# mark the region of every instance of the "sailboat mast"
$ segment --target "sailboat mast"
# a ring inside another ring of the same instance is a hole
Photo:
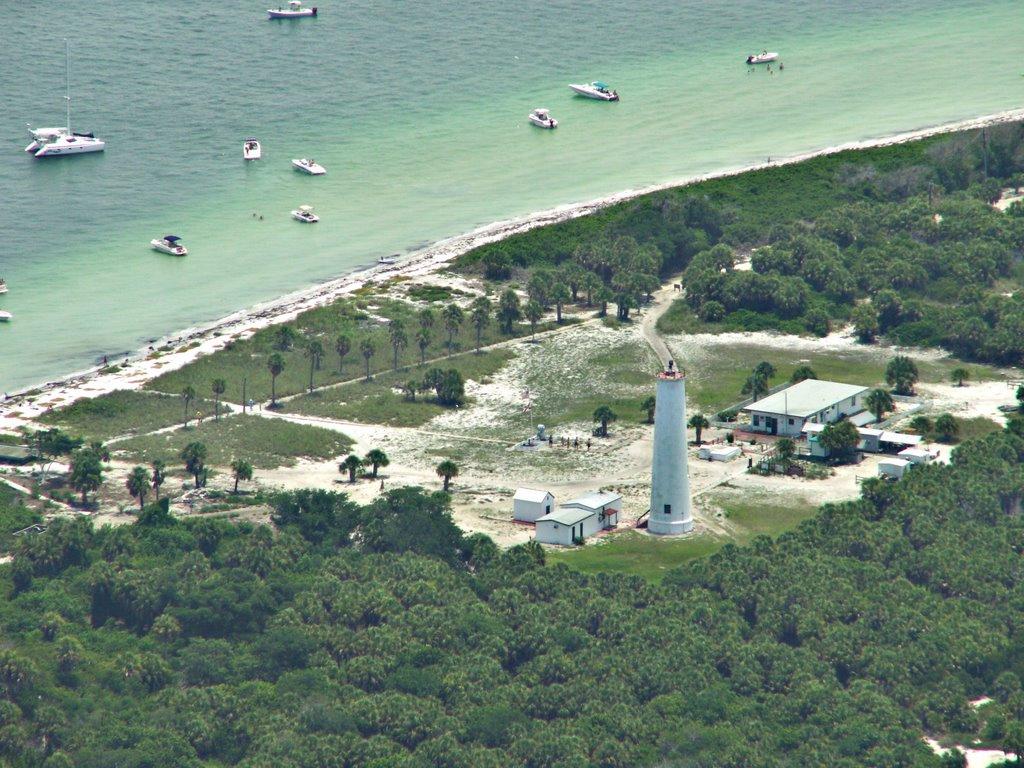
[[[66,93],[65,97],[66,103],[66,128],[69,134],[72,132],[70,118],[70,58],[69,41],[65,38],[66,50]]]

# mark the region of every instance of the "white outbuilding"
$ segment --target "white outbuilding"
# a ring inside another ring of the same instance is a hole
[[[879,461],[878,468],[878,476],[882,478],[896,479],[900,479],[912,464],[909,460],[894,458]]]
[[[551,513],[554,508],[554,495],[548,491],[525,488],[518,488],[513,497],[513,516],[515,520],[525,522],[536,522],[539,518]]]
[[[929,464],[936,456],[924,448],[916,447],[911,447],[900,451],[897,455],[901,458],[915,464]]]
[[[607,492],[594,492],[571,500],[559,506],[556,510],[537,519],[535,538],[541,543],[569,546],[603,530],[613,528],[618,525],[618,518],[621,511],[621,496]]]
[[[717,446],[711,445],[703,446],[698,449],[698,458],[705,459],[711,461],[729,461],[739,456],[742,452],[739,446],[731,445]]]

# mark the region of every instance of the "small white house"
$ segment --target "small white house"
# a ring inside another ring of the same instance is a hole
[[[536,540],[541,543],[569,546],[604,529],[614,528],[618,523],[618,517],[621,510],[621,495],[604,492],[595,492],[571,500],[559,506],[555,511],[536,520]]]
[[[513,516],[515,520],[525,522],[536,522],[539,518],[551,513],[554,508],[554,495],[547,491],[525,488],[518,488],[513,497]]]
[[[878,465],[878,476],[882,478],[897,479],[901,479],[908,468],[913,464],[909,461],[904,459],[894,458],[880,461]]]

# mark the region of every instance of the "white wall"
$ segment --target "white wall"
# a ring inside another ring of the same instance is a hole
[[[550,493],[545,496],[544,502],[534,502],[527,500],[517,499],[513,499],[513,515],[515,520],[527,522],[535,522],[538,518],[550,513],[554,510],[554,498]]]
[[[549,520],[541,520],[536,523],[535,537],[538,542],[542,543],[569,546],[573,545],[573,530],[575,530],[575,536],[585,539],[599,532],[602,527],[597,514],[593,514],[572,526],[566,525]]]

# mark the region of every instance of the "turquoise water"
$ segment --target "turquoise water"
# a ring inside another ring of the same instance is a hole
[[[79,4],[61,4],[42,14],[26,14],[0,32],[0,271],[12,288],[0,303],[16,317],[0,329],[0,390],[15,390],[138,348],[156,337],[346,272],[383,254],[404,251],[500,219],[690,175],[1023,106],[1022,15],[1020,0],[729,0],[640,0],[479,2],[322,1],[320,19],[283,22],[265,21],[266,0],[201,3],[95,0],[84,15]],[[63,124],[63,37],[72,44],[73,128],[94,131],[109,144],[101,155],[38,161],[25,154],[26,126]],[[602,78],[623,94],[619,104],[573,98],[565,83]],[[784,73],[748,72],[742,56],[763,47],[783,52]],[[177,260],[149,250],[149,239],[172,232],[183,236],[192,254]],[[554,133],[532,128],[524,118],[536,105],[549,107],[562,124]],[[326,177],[309,178],[291,170],[290,158],[310,155],[329,169]],[[250,134],[262,139],[265,159],[248,165],[241,160],[241,141]],[[313,203],[323,220],[314,227],[290,221],[290,209]]]

